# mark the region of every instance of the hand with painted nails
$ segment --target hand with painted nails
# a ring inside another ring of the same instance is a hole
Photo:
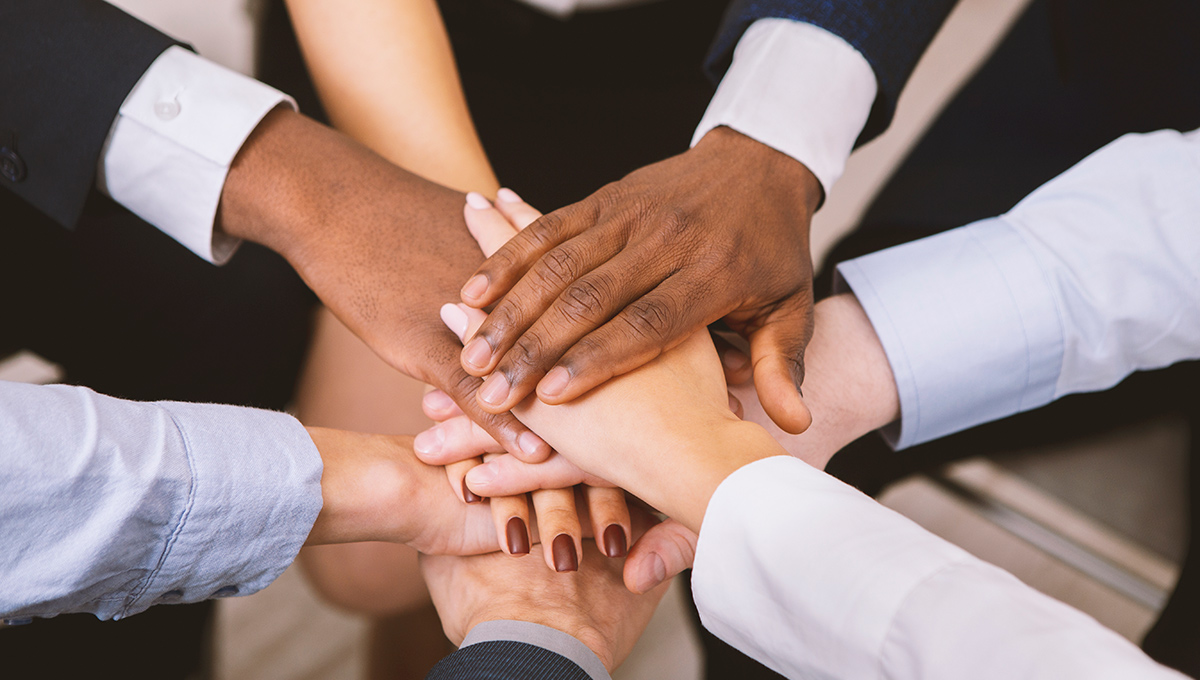
[[[583,558],[574,574],[555,574],[528,560],[513,560],[496,554],[473,557],[421,556],[422,570],[447,637],[457,646],[475,625],[489,621],[512,620],[541,624],[573,636],[594,652],[609,672],[623,662],[648,623],[666,589],[664,585],[642,595],[631,593],[622,585],[622,562],[603,558],[588,540]],[[654,521],[643,511],[634,515],[635,527],[640,534]]]
[[[808,239],[809,222],[822,194],[819,182],[802,164],[727,127],[710,131],[692,150],[636,171],[584,200],[542,217],[491,256],[462,287],[461,300],[478,309],[496,306],[477,336],[461,353],[465,371],[487,379],[477,395],[485,411],[504,413],[535,391],[546,404],[565,404],[612,378],[642,365],[719,319],[749,340],[758,394],[772,419],[788,432],[803,432],[812,420],[798,389],[804,377],[804,352],[812,333],[812,268]]]

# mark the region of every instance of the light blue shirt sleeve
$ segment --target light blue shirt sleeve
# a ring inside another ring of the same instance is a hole
[[[868,315],[886,351],[899,391],[902,418],[883,432],[895,448],[905,448],[1045,404],[1071,393],[1108,389],[1134,371],[1154,369],[1200,356],[1200,133],[1159,132],[1121,137],[1031,194],[1007,214],[840,264],[839,280],[853,291]]]
[[[0,618],[18,619],[87,611],[103,619],[122,618],[161,603],[181,603],[255,592],[270,584],[294,559],[308,535],[321,508],[321,459],[302,425],[286,414],[229,406],[167,402],[130,402],[100,395],[85,388],[0,382],[0,577]]]

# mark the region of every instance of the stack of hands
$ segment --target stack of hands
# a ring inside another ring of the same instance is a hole
[[[593,388],[590,377],[549,399],[543,393],[556,368],[533,390],[528,381],[509,387],[505,371],[495,367],[510,360],[484,339],[505,307],[503,300],[489,316],[483,309],[496,294],[479,294],[478,273],[463,288],[463,302],[443,304],[440,318],[465,346],[461,359],[466,372],[488,375],[475,397],[480,410],[512,414],[537,437],[537,446],[516,446],[512,452],[441,389],[426,393],[423,410],[438,424],[413,438],[392,438],[388,447],[369,435],[348,447],[324,439],[347,436],[330,430],[310,429],[326,463],[324,508],[309,543],[384,540],[407,543],[424,553],[423,570],[448,635],[457,644],[477,623],[497,619],[527,620],[562,630],[585,642],[611,670],[627,655],[651,616],[669,578],[691,566],[707,502],[720,483],[738,468],[767,456],[793,454],[820,468],[844,444],[894,419],[898,406],[887,362],[864,313],[851,296],[839,296],[816,306],[822,332],[812,339],[807,405],[799,400],[781,412],[803,414],[801,425],[810,424],[809,408],[819,413],[818,425],[799,438],[773,423],[754,388],[752,361],[726,339],[702,327],[632,371],[606,367],[605,381]],[[479,194],[468,194],[464,218],[488,261],[480,270],[488,273],[515,236],[542,216],[509,190],[502,190],[495,205]],[[838,352],[863,357],[855,362],[824,361]],[[821,386],[828,381],[840,385],[827,401]],[[540,546],[545,564],[522,557]],[[528,431],[515,437],[518,444],[531,438]]]

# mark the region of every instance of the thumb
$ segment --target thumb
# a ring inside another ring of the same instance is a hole
[[[698,536],[675,520],[669,519],[654,526],[638,539],[627,555],[623,573],[625,585],[632,593],[644,594],[686,569],[691,568],[694,561]]]
[[[806,291],[789,298],[767,316],[764,323],[749,337],[755,387],[765,412],[781,429],[792,434],[800,434],[808,428],[812,420],[811,414],[804,402],[799,388],[804,378],[803,354],[813,334],[813,325],[811,292]]]

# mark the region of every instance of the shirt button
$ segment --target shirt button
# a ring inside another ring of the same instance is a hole
[[[181,106],[177,100],[172,99],[170,100],[164,100],[157,102],[154,106],[155,115],[162,121],[170,121],[177,117],[181,111]]]
[[[223,587],[213,593],[212,597],[217,598],[231,597],[238,594],[240,588],[232,585]]]
[[[164,592],[158,599],[159,602],[168,603],[180,601],[184,593],[178,589],[174,589],[169,591]]]
[[[22,617],[20,618],[12,618],[4,619],[4,623],[9,626],[14,626],[27,625],[32,623],[32,617]]]

